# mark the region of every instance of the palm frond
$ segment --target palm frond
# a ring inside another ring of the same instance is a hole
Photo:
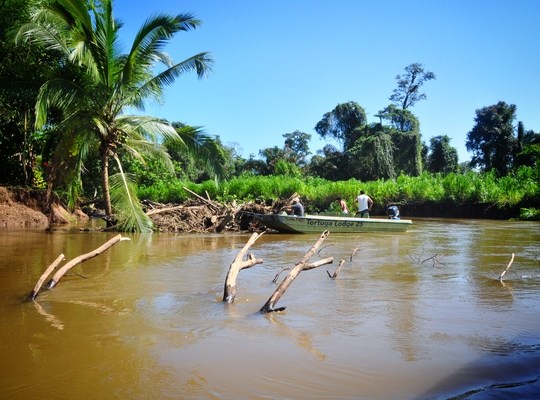
[[[116,120],[118,129],[124,131],[127,135],[133,139],[146,139],[155,143],[159,143],[163,141],[163,139],[178,140],[180,139],[177,132],[171,124],[162,119],[154,117],[127,115],[119,115]]]
[[[75,104],[79,105],[84,101],[89,100],[86,92],[83,88],[72,82],[64,79],[52,79],[43,84],[41,88],[40,88],[36,102],[36,118],[35,125],[37,129],[39,129],[44,126],[47,121],[47,114],[50,106],[54,106],[66,112],[66,115],[69,115],[69,111],[79,109],[81,107],[75,107]]]
[[[213,177],[218,180],[226,178],[224,163],[225,156],[223,148],[219,144],[215,137],[205,134],[201,127],[186,126],[179,128],[175,128],[181,141],[167,141],[166,144],[172,148],[181,149],[185,150],[192,159],[203,165],[204,169]]]
[[[138,89],[137,95],[143,98],[154,96],[164,87],[173,83],[177,77],[187,72],[196,71],[198,77],[201,78],[208,74],[212,71],[212,66],[213,60],[209,52],[202,52],[174,65],[150,79]]]
[[[91,146],[94,142],[89,140],[81,133],[60,125],[57,128],[62,137],[53,154],[52,163],[51,177],[54,188],[62,187],[65,191],[67,195],[68,207],[73,210],[77,203],[82,193],[82,173],[84,170],[84,161],[91,150]]]
[[[136,186],[129,175],[123,172],[122,166],[118,157],[114,157],[117,163],[120,172],[111,176],[110,177],[111,201],[115,209],[115,214],[118,220],[117,227],[122,231],[132,231],[144,233],[152,232],[153,226],[151,219],[146,214],[142,208],[136,194]]]

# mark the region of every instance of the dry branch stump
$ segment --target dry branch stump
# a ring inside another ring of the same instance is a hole
[[[252,253],[247,254],[247,259],[244,260],[245,255],[249,249],[263,233],[253,233],[248,241],[232,262],[226,277],[224,287],[223,302],[232,303],[235,299],[237,290],[236,285],[236,279],[240,270],[249,268],[264,261],[261,259],[256,259]]]
[[[275,308],[275,305],[283,295],[287,289],[300,272],[318,267],[319,266],[333,262],[333,258],[328,258],[312,264],[309,263],[310,259],[317,251],[329,234],[329,230],[325,230],[321,235],[317,241],[305,255],[299,263],[295,265],[295,266],[284,279],[268,300],[260,310],[261,313],[266,313],[284,310],[286,307]]]

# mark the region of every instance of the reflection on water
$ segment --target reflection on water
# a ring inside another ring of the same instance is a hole
[[[56,398],[137,399],[264,398],[405,399],[448,398],[454,396],[475,399],[518,395],[522,398],[536,398],[540,389],[540,269],[540,223],[418,219],[409,233],[360,235],[330,234],[317,257],[334,257],[335,263],[301,273],[276,305],[288,307],[285,312],[266,314],[257,313],[287,273],[281,273],[277,283],[271,283],[277,272],[298,262],[318,238],[314,235],[263,234],[250,250],[265,263],[240,272],[237,281],[238,293],[234,304],[222,303],[223,283],[230,264],[249,238],[247,234],[205,235],[131,235],[131,241],[120,242],[102,254],[71,269],[53,290],[43,290],[34,303],[24,300],[45,268],[62,252],[68,260],[99,247],[115,234],[60,230],[52,232],[0,232],[0,314],[2,325],[0,332],[0,399]],[[514,253],[514,263],[502,283],[497,280]],[[341,258],[347,260],[336,279],[329,279]]]

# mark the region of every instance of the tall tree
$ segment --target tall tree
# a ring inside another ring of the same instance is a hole
[[[470,163],[472,167],[478,167],[485,171],[494,170],[500,177],[505,175],[511,170],[516,146],[516,141],[513,124],[516,114],[516,106],[501,101],[496,104],[476,110],[475,125],[471,131],[467,134],[466,146],[467,150],[473,153]]]
[[[433,72],[425,71],[421,63],[413,63],[405,68],[405,73],[396,76],[397,83],[398,87],[393,90],[393,94],[389,98],[392,102],[399,106],[404,110],[415,105],[415,103],[426,98],[426,94],[421,92],[420,89],[425,82],[437,78]]]
[[[32,21],[22,26],[18,38],[63,52],[63,63],[72,63],[81,67],[82,73],[77,80],[68,80],[61,76],[49,80],[41,87],[36,106],[36,125],[39,129],[48,123],[49,109],[55,107],[62,111],[63,118],[59,123],[61,137],[53,161],[53,175],[62,170],[72,172],[67,175],[74,186],[79,186],[85,158],[97,150],[101,161],[102,187],[106,213],[110,220],[119,220],[119,229],[146,231],[151,230],[151,223],[142,210],[119,157],[124,152],[142,160],[145,153],[162,156],[165,161],[170,161],[162,143],[164,137],[173,140],[182,141],[176,130],[167,122],[153,117],[124,114],[129,109],[144,109],[144,100],[151,98],[160,98],[165,86],[171,84],[179,75],[193,70],[202,78],[210,69],[211,58],[204,51],[175,64],[162,49],[176,33],[197,28],[201,23],[190,14],[166,15],[156,15],[148,19],[137,33],[127,54],[121,54],[118,33],[123,24],[114,18],[112,0],[51,0],[44,3],[34,14]],[[115,160],[118,174],[110,187],[110,160]],[[158,63],[165,67],[163,71],[155,74],[155,67]],[[118,215],[113,216],[113,201]],[[111,188],[117,194],[111,198]]]
[[[311,135],[297,130],[291,133],[287,133],[282,136],[285,138],[284,149],[290,161],[299,166],[304,165],[309,154],[310,154],[309,147],[309,140],[311,139]]]
[[[437,136],[430,139],[429,153],[427,157],[427,170],[434,173],[440,172],[444,173],[457,172],[458,168],[458,158],[457,151],[454,147],[450,146],[450,139],[446,134],[441,136]]]
[[[355,102],[350,102],[339,104],[330,112],[325,113],[322,119],[315,125],[315,131],[323,138],[329,138],[334,139],[343,146],[344,151],[352,147],[359,137],[360,128],[366,124],[367,120],[365,110]]]

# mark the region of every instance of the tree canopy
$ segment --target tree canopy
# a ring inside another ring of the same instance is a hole
[[[393,90],[393,94],[389,98],[393,103],[401,107],[401,109],[405,110],[415,105],[417,102],[426,98],[426,94],[421,92],[420,91],[421,86],[426,82],[437,78],[433,72],[425,71],[423,65],[419,63],[413,63],[406,67],[405,68],[405,74],[398,74],[396,77],[398,87]]]
[[[320,121],[316,125],[314,129],[322,138],[329,138],[334,139],[343,146],[343,149],[346,150],[353,146],[359,136],[357,129],[367,124],[367,119],[365,111],[360,105],[352,101],[345,103],[339,104],[330,112],[325,113]]]
[[[458,158],[457,151],[454,147],[450,146],[450,138],[446,135],[432,137],[430,140],[429,153],[427,157],[427,170],[431,172],[436,172],[449,173],[458,171]]]
[[[466,148],[474,154],[471,160],[471,166],[478,167],[484,171],[494,170],[499,175],[506,175],[511,168],[516,147],[516,141],[513,124],[516,116],[516,106],[501,101],[496,104],[476,110],[475,124],[473,128],[467,135]]]

